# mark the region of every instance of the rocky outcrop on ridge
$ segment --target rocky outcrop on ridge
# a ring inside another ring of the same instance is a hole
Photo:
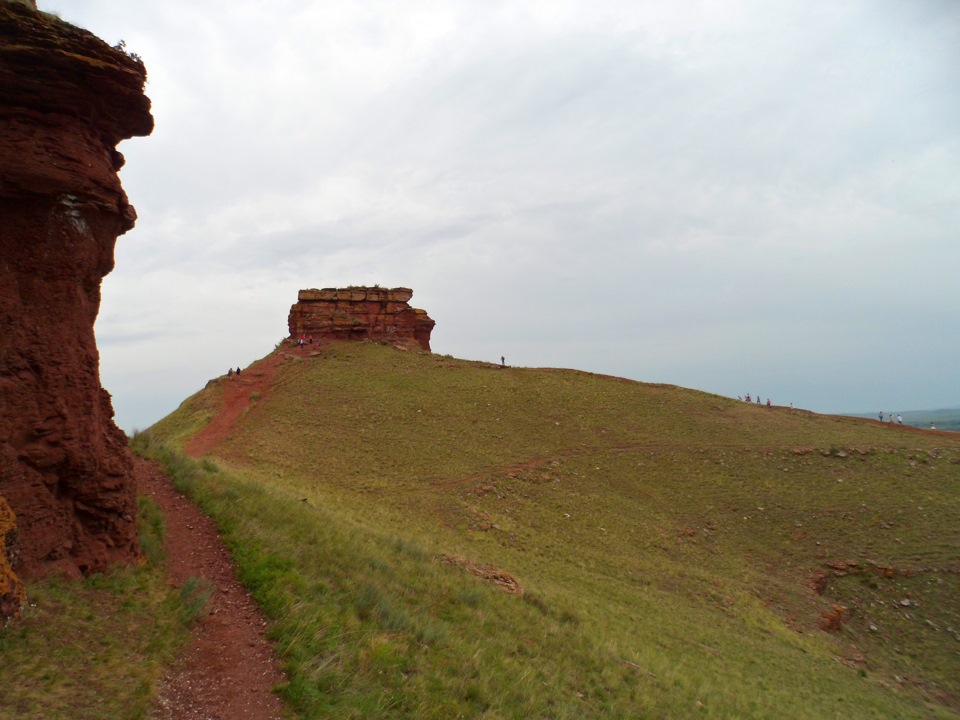
[[[16,553],[12,569],[24,579],[56,571],[74,577],[138,557],[135,486],[124,434],[114,424],[110,397],[99,385],[99,359],[93,328],[99,309],[101,279],[113,269],[115,239],[133,226],[136,216],[116,176],[124,158],[115,148],[122,139],[151,133],[153,126],[149,100],[143,95],[146,73],[141,62],[84,31],[21,3],[0,0],[0,499],[16,514]]]
[[[430,351],[430,336],[435,323],[424,310],[411,308],[408,303],[414,293],[410,288],[351,287],[339,289],[333,288],[299,290],[297,303],[292,306],[287,320],[291,339],[378,340],[414,340],[425,350]]]

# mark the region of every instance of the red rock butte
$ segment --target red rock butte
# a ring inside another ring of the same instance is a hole
[[[298,302],[291,307],[288,319],[290,339],[360,340],[415,341],[426,351],[430,351],[430,336],[435,323],[424,310],[410,307],[408,303],[414,293],[410,288],[350,287],[346,288],[305,289],[298,292]]]
[[[101,279],[113,269],[115,239],[133,226],[136,216],[116,175],[125,160],[115,148],[121,140],[153,131],[149,99],[142,93],[147,75],[142,63],[91,34],[25,4],[0,0],[0,496],[6,542],[1,544],[18,578],[35,578],[55,571],[75,577],[139,558],[136,522],[136,486],[125,436],[114,424],[110,395],[101,388],[94,325],[99,310]]]

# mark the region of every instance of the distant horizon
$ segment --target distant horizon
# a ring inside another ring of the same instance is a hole
[[[512,364],[507,360],[507,366],[519,369],[551,369],[567,370],[611,377],[641,383],[671,385],[681,389],[710,394],[736,401],[744,401],[743,396],[731,395],[706,388],[689,386],[673,382],[635,378],[624,375],[565,364]],[[122,423],[118,411],[115,420],[118,427],[129,435],[146,429],[176,410],[182,402],[203,389],[206,384],[220,375],[215,375],[204,380],[177,400],[176,404],[164,414],[147,423]],[[789,402],[772,402],[775,407],[791,407],[823,415],[834,415],[859,418],[876,419],[880,411],[859,411],[855,412],[816,408]],[[885,418],[892,414],[906,416],[926,413],[953,412],[960,414],[960,401],[953,406],[905,410],[883,411]],[[456,359],[472,362],[488,362],[493,365],[499,365],[499,358],[468,358],[432,348],[431,355],[450,355]],[[246,368],[270,355],[274,348],[240,366]],[[335,342],[358,342],[356,341],[340,340]],[[281,341],[291,338],[286,335]],[[104,386],[109,393],[111,388]],[[116,412],[116,403],[114,399],[114,408]],[[225,369],[221,375],[227,374]]]
[[[887,424],[894,421],[894,417],[905,425],[915,428],[960,433],[960,407],[946,407],[934,409],[884,411],[883,423]],[[861,419],[868,419],[879,420],[879,410],[875,413],[847,413],[846,416]]]
[[[893,410],[893,414],[907,414],[945,412],[956,412],[960,413],[960,403],[956,406],[951,406],[935,408],[927,408],[916,410]],[[870,412],[863,412],[851,413],[839,413],[859,417],[871,417]],[[885,410],[883,412],[885,417],[892,413]],[[871,415],[877,417],[880,411],[878,410]]]

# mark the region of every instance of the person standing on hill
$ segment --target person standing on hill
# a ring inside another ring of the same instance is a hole
[[[897,423],[901,425],[903,424],[902,415],[898,414],[897,417]]]
[[[883,411],[880,411],[879,416],[879,421],[882,423],[884,419],[884,415]]]

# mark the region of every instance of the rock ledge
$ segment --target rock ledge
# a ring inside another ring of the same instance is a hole
[[[408,288],[349,287],[345,288],[305,289],[298,292],[298,302],[291,307],[288,319],[289,334],[292,339],[316,340],[320,339],[339,340],[414,340],[425,350],[430,352],[430,336],[435,323],[424,310],[410,307],[408,303],[414,292]]]

